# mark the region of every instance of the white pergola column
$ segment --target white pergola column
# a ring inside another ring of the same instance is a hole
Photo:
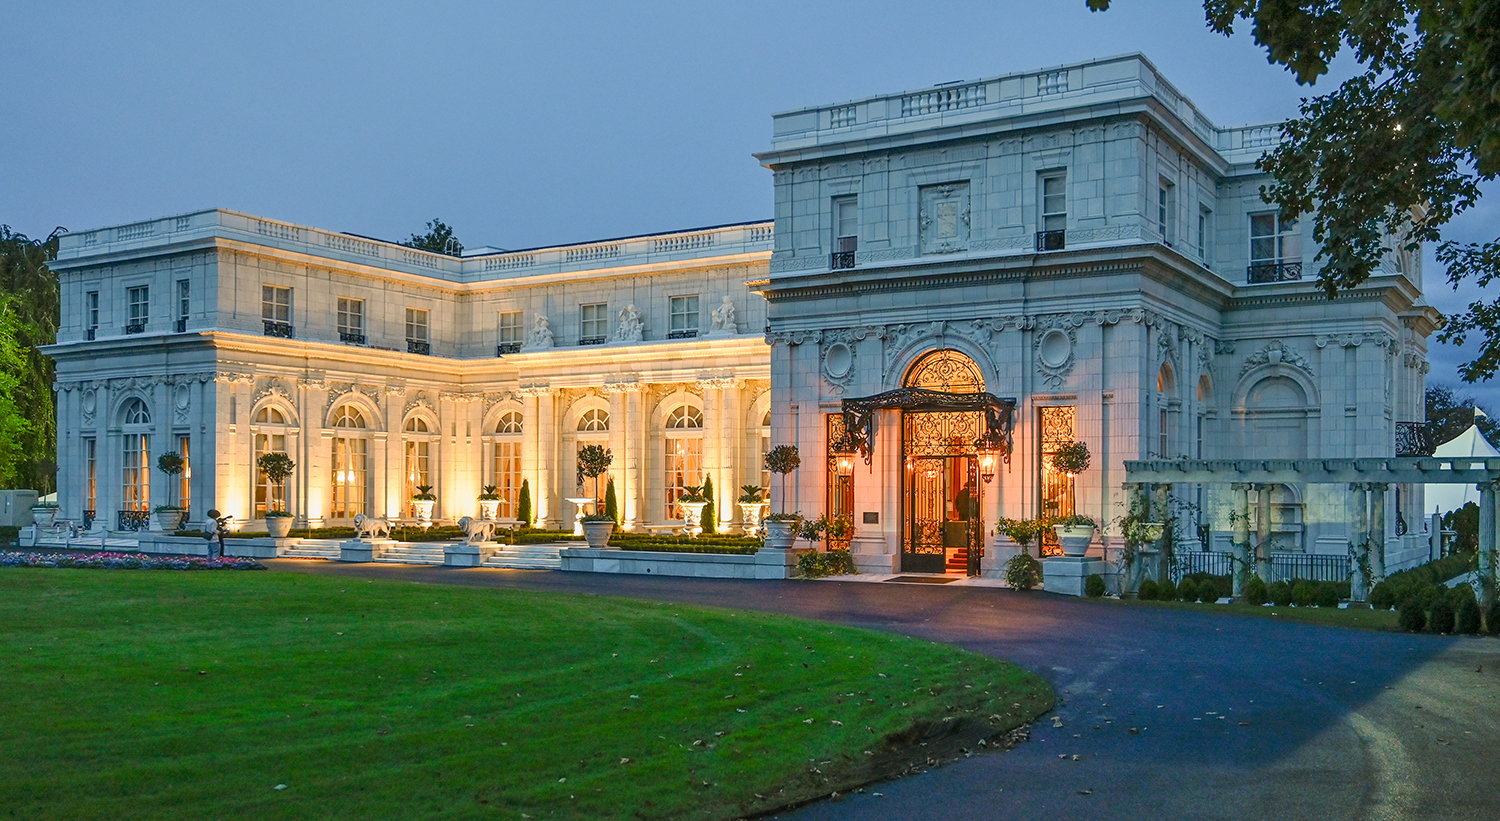
[[[520,393],[523,407],[522,440],[522,480],[529,485],[534,521],[540,522],[538,498],[543,495],[541,477],[539,466],[541,462],[541,451],[539,433],[541,426],[538,414],[538,390],[534,388],[521,388]]]
[[[1384,483],[1369,483],[1368,487],[1370,491],[1370,514],[1369,518],[1370,536],[1370,552],[1371,582],[1372,586],[1385,577],[1385,552],[1386,534],[1385,497],[1390,485]]]
[[[1261,579],[1269,584],[1272,580],[1271,576],[1270,535],[1270,506],[1271,486],[1257,483],[1254,487],[1257,495],[1257,515],[1256,572]]]
[[[1500,482],[1490,481],[1477,485],[1481,495],[1479,523],[1479,573],[1481,581],[1481,596],[1484,604],[1487,608],[1495,596],[1497,536],[1496,528],[1497,522],[1497,486]]]
[[[627,496],[625,476],[625,467],[628,457],[626,445],[628,424],[626,406],[626,395],[618,386],[606,385],[610,404],[610,426],[609,445],[612,457],[610,474],[615,483],[617,504],[623,521],[626,507],[624,501]]]
[[[715,507],[715,515],[717,519],[723,493],[720,474],[720,439],[718,433],[722,425],[719,381],[715,379],[699,379],[697,386],[702,399],[703,423],[701,442],[702,454],[702,478],[698,481],[703,484],[703,478],[712,477],[714,481]]]
[[[1351,601],[1366,602],[1369,590],[1372,584],[1368,574],[1369,563],[1368,559],[1369,543],[1368,491],[1365,483],[1350,483],[1347,508],[1352,527],[1350,538],[1352,552],[1354,556],[1351,581]]]
[[[626,387],[625,402],[626,409],[625,436],[627,459],[625,463],[625,490],[623,501],[624,529],[628,531],[647,521],[644,510],[645,498],[643,479],[647,465],[644,413],[645,399],[640,384],[633,384]]]
[[[1252,486],[1247,483],[1232,483],[1233,507],[1232,524],[1233,530],[1232,549],[1235,559],[1235,564],[1232,575],[1233,595],[1238,597],[1244,594],[1244,587],[1249,575],[1250,558],[1249,541],[1249,491]]]

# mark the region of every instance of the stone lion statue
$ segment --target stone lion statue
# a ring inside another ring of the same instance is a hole
[[[354,523],[356,531],[355,540],[364,540],[367,536],[371,539],[390,536],[391,526],[388,518],[368,516],[364,514],[357,514],[354,519]]]
[[[471,544],[492,541],[493,536],[496,525],[495,521],[476,519],[466,516],[459,519],[458,526],[467,536],[466,542]]]

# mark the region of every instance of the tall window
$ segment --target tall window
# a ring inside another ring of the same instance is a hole
[[[150,511],[150,431],[151,416],[144,402],[139,399],[133,399],[125,406],[122,418],[123,424],[123,458],[122,497],[124,509],[128,511]]]
[[[764,489],[764,498],[769,500],[771,488],[771,473],[765,465],[765,457],[771,449],[771,414],[769,410],[762,416],[759,439],[761,468],[759,485]]]
[[[1066,175],[1065,171],[1052,171],[1041,173],[1038,178],[1039,228],[1037,251],[1059,250],[1065,247],[1065,231],[1067,220]]]
[[[1169,435],[1169,404],[1171,395],[1175,393],[1175,376],[1170,366],[1164,362],[1158,373],[1157,395],[1158,403],[1158,433],[1156,458],[1163,459],[1171,458],[1169,451],[1169,447],[1171,443]]]
[[[677,501],[685,487],[702,485],[702,411],[689,405],[680,405],[668,414],[665,425],[665,471],[664,482],[665,518],[670,519],[680,518]]]
[[[263,329],[264,335],[286,338],[292,337],[292,288],[262,284],[262,309]]]
[[[176,301],[177,305],[175,331],[179,333],[185,332],[189,316],[190,296],[190,281],[185,279],[177,281]]]
[[[502,311],[497,314],[497,355],[518,352],[524,341],[524,311]]]
[[[1301,255],[1296,220],[1283,220],[1279,213],[1250,214],[1250,262],[1253,278],[1256,267],[1271,267],[1285,263],[1300,263]],[[1297,275],[1300,279],[1300,268]]]
[[[855,256],[858,246],[858,235],[857,200],[856,196],[843,196],[832,199],[832,246],[833,252],[830,258],[830,269],[846,269],[855,267]]]
[[[580,415],[576,430],[576,441],[578,449],[591,444],[609,447],[608,436],[610,421],[610,414],[606,409],[588,409]],[[603,512],[603,504],[608,484],[613,474],[607,470],[598,477],[597,482],[585,476],[582,487],[584,492],[595,494],[599,512]]]
[[[284,413],[276,407],[268,406],[260,409],[254,416],[251,427],[255,465],[263,454],[274,452],[288,452],[288,422]],[[285,510],[285,487],[274,485],[256,466],[254,470],[255,478],[253,500],[254,518],[263,518],[266,512],[272,510]]]
[[[684,338],[696,336],[699,328],[700,317],[699,310],[699,295],[670,296],[669,305],[669,338]]]
[[[430,354],[429,310],[425,309],[412,308],[408,307],[406,311],[405,327],[408,353]]]
[[[608,334],[608,303],[580,304],[580,344],[591,344],[602,343]]]
[[[1201,259],[1206,266],[1213,264],[1210,244],[1212,211],[1205,207],[1200,207],[1197,224],[1197,247]]]
[[[99,325],[99,291],[91,291],[86,293],[85,306],[85,338],[93,341],[97,336]]]
[[[1075,512],[1074,477],[1055,469],[1052,464],[1052,458],[1061,448],[1075,439],[1075,410],[1072,406],[1060,407],[1043,407],[1039,409],[1039,479],[1038,486],[1040,491],[1039,510],[1042,516],[1053,517],[1070,515]],[[1044,545],[1050,542],[1044,539]]]
[[[335,433],[332,443],[333,471],[332,518],[347,519],[366,512],[367,462],[367,441],[361,433],[367,426],[364,418],[357,408],[349,405],[339,407],[334,420]]]
[[[521,412],[505,411],[500,417],[495,429],[496,436],[493,445],[492,484],[496,485],[500,500],[497,517],[507,519],[514,518],[517,513],[516,505],[522,478],[522,441],[523,425]]]
[[[86,469],[85,504],[85,510],[91,512],[97,512],[97,440],[93,438],[84,438],[83,445]]]
[[[344,297],[338,297],[337,302],[337,328],[342,342],[354,344],[364,344],[366,340],[364,329],[364,300]]]
[[[126,327],[126,333],[143,333],[149,320],[149,286],[130,287],[127,292],[128,314],[128,321]]]
[[[1159,232],[1165,245],[1171,246],[1175,238],[1173,229],[1175,204],[1175,185],[1168,181],[1163,179],[1159,181],[1157,208],[1157,223]]]
[[[405,423],[404,431],[406,435],[404,472],[406,485],[406,497],[409,501],[421,486],[432,485],[430,470],[430,436],[433,432],[425,420],[420,417],[413,417]],[[408,504],[407,516],[416,516],[414,505]]]
[[[185,511],[191,510],[191,478],[192,477],[190,435],[180,433],[177,437],[177,451],[183,460],[183,469],[177,480],[179,484],[178,492],[179,504]]]

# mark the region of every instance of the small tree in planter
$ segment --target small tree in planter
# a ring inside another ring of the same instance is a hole
[[[433,485],[418,485],[417,492],[411,497],[418,519],[425,521],[430,521],[437,498],[432,492]]]
[[[606,485],[605,504],[605,512],[617,527],[621,524],[621,517],[615,487],[614,479],[612,477]]]
[[[154,508],[161,531],[171,532],[176,530],[185,514],[184,510],[174,502],[178,482],[176,478],[185,470],[185,461],[181,455],[175,452],[167,452],[160,455],[157,461],[157,468],[168,475],[167,490],[168,503]]]
[[[480,518],[487,520],[496,518],[501,497],[498,492],[498,485],[484,485],[477,497],[480,508]]]
[[[756,535],[760,530],[760,522],[766,506],[764,499],[764,488],[757,485],[744,485],[737,501],[741,511],[743,530],[748,535]]]
[[[801,518],[798,514],[785,512],[785,499],[784,494],[785,474],[797,469],[801,465],[797,447],[793,445],[779,445],[767,453],[765,457],[766,469],[780,476],[781,493],[777,499],[784,511],[765,517],[766,543],[767,548],[786,549],[790,546]]]
[[[1097,525],[1092,518],[1075,513],[1053,521],[1053,528],[1065,556],[1080,557],[1085,556]],[[1091,453],[1083,441],[1072,441],[1060,448],[1050,459],[1053,469],[1072,478],[1087,470],[1091,461]]]
[[[707,501],[703,494],[701,486],[684,486],[676,499],[677,505],[682,509],[684,517],[684,529],[690,536],[696,536],[702,534],[701,519],[702,513]]]
[[[1029,555],[1029,545],[1033,540],[1037,540],[1043,531],[1050,526],[1050,520],[1043,517],[1035,519],[1015,519],[1003,518],[997,521],[994,533],[1009,536],[1021,548],[1020,555]]]
[[[579,448],[577,456],[577,484],[582,486],[584,476],[594,480],[592,498],[599,499],[598,477],[607,471],[612,463],[612,454],[609,448],[596,444],[589,444]]]
[[[276,509],[266,511],[265,516],[268,530],[274,538],[285,538],[290,531],[292,514],[285,510],[284,481],[292,475],[296,465],[285,452],[269,452],[257,457],[257,467],[275,487]]]

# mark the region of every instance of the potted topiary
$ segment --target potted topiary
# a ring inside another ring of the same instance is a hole
[[[741,511],[742,521],[742,526],[746,535],[757,535],[760,531],[760,522],[766,507],[764,499],[764,488],[757,485],[744,485],[737,502]]]
[[[1073,557],[1085,556],[1098,524],[1092,518],[1081,514],[1074,514],[1054,520],[1053,529],[1059,540],[1064,556]]]
[[[432,485],[421,485],[416,487],[417,491],[411,498],[416,517],[422,522],[430,522],[437,497],[432,492]]]
[[[806,540],[811,543],[812,549],[817,550],[817,543],[830,526],[826,516],[821,516],[816,519],[801,519],[796,528],[796,536]]]
[[[766,547],[776,549],[786,549],[790,546],[802,517],[795,513],[787,513],[783,511],[764,517]],[[797,469],[800,465],[799,449],[794,445],[779,445],[767,453],[765,457],[766,469],[782,477],[779,504],[785,505],[784,494],[785,474]]]
[[[609,540],[615,527],[615,523],[612,516],[606,512],[601,513],[597,512],[584,515],[581,520],[584,538],[590,548],[601,549],[607,548]]]
[[[1075,476],[1086,470],[1090,464],[1091,455],[1086,444],[1080,441],[1072,441],[1062,447],[1053,454],[1051,461],[1053,469],[1070,476]]]
[[[764,538],[765,547],[769,549],[789,549],[797,535],[802,519],[801,514],[780,512],[767,515],[763,520]]]
[[[501,498],[498,492],[498,486],[485,484],[477,498],[480,510],[480,519],[491,520],[496,518]]]
[[[695,537],[703,532],[700,522],[703,510],[707,503],[707,498],[703,495],[701,486],[685,486],[677,497],[676,502],[679,508],[683,511],[684,523],[684,530],[686,534]]]
[[[1038,539],[1041,533],[1049,526],[1049,522],[1046,518],[1028,519],[1016,519],[1002,518],[996,523],[995,534],[1009,536],[1021,548],[1020,555],[1029,555],[1028,545],[1034,540]]]
[[[175,478],[185,470],[185,461],[181,455],[175,452],[167,452],[160,455],[157,462],[158,468],[170,478],[167,483],[168,497],[168,504],[157,506],[153,511],[155,518],[155,530],[171,533],[177,530],[187,512],[172,501],[177,483]]]
[[[286,538],[291,528],[292,514],[285,510],[284,481],[291,476],[295,468],[295,464],[285,452],[267,452],[257,458],[257,467],[275,487],[274,500],[277,506],[265,513],[265,519],[269,533],[274,538]]]

